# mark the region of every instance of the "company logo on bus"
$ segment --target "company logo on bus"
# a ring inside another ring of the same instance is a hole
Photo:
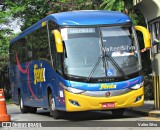
[[[100,90],[111,89],[116,89],[117,85],[111,84],[101,84],[100,89]]]
[[[42,64],[41,62],[40,67],[39,69],[37,64],[34,65],[34,84],[37,84],[37,82],[45,82],[46,81],[45,76],[45,68],[42,68]]]
[[[105,93],[106,97],[110,97],[111,95],[111,93],[109,92],[107,92]]]

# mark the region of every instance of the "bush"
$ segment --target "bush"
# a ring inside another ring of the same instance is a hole
[[[147,100],[153,100],[154,98],[154,91],[153,80],[152,76],[148,75],[144,76],[144,99]]]

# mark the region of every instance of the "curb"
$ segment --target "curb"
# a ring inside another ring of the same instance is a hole
[[[129,108],[130,109],[125,109],[129,112],[130,112],[141,115],[145,116],[156,117],[160,117],[160,110],[155,110],[147,111],[143,110],[145,111],[139,110],[137,110]]]
[[[129,108],[130,109],[126,109],[126,111],[130,112],[141,115],[145,116],[149,116],[149,112],[147,111],[136,110]]]
[[[153,110],[155,111],[151,111],[149,112],[149,116],[154,117],[160,117],[160,110]]]

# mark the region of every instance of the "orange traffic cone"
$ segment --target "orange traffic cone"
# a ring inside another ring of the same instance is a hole
[[[2,89],[0,89],[0,122],[7,122],[11,121],[10,115],[7,114],[6,106],[4,94],[4,90]]]

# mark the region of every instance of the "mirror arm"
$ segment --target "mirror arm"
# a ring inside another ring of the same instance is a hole
[[[145,44],[144,43],[145,48],[151,48],[151,37],[149,32],[148,29],[144,28],[146,27],[140,26],[134,26],[136,30],[140,31],[143,35],[144,42]]]

